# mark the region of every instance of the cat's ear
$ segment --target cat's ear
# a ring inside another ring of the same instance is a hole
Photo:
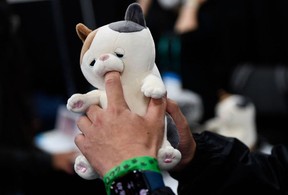
[[[225,90],[224,89],[220,89],[218,92],[218,97],[219,101],[222,101],[228,97],[232,95]]]
[[[78,36],[81,40],[83,42],[85,41],[87,37],[92,31],[92,30],[88,28],[88,27],[81,23],[78,23],[76,26],[76,31]]]
[[[132,21],[146,28],[146,23],[143,11],[139,3],[133,3],[129,5],[126,11],[125,16],[125,20],[130,21]]]

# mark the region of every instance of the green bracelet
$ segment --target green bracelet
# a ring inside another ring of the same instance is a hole
[[[160,173],[160,168],[159,168],[157,159],[149,156],[140,156],[142,157],[137,157],[129,159],[126,160],[122,162],[117,166],[108,171],[104,176],[103,179],[106,189],[109,195],[110,193],[110,187],[113,181],[119,177],[120,177],[126,174],[131,171],[136,170],[140,170],[145,171],[147,170],[156,172]]]

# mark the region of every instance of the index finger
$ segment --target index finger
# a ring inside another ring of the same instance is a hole
[[[118,105],[127,106],[126,102],[124,98],[124,95],[119,72],[113,71],[114,72],[109,72],[105,74],[105,84],[108,106],[115,105],[120,106]]]

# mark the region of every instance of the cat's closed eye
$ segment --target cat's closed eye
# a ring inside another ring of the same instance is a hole
[[[95,66],[94,65],[96,61],[95,58],[94,61],[93,59],[89,65],[91,66]]]
[[[114,52],[117,57],[122,58],[124,56],[125,52],[123,48],[116,48]]]

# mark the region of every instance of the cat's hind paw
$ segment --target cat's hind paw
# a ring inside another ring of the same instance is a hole
[[[92,180],[100,177],[99,176],[95,171],[87,160],[83,155],[79,155],[75,160],[74,169],[77,174],[81,177],[87,180]]]
[[[176,166],[180,161],[182,156],[179,150],[176,149],[171,146],[168,146],[164,148],[160,148],[159,152],[158,150],[158,155],[157,157],[160,169],[163,170],[169,170]]]

